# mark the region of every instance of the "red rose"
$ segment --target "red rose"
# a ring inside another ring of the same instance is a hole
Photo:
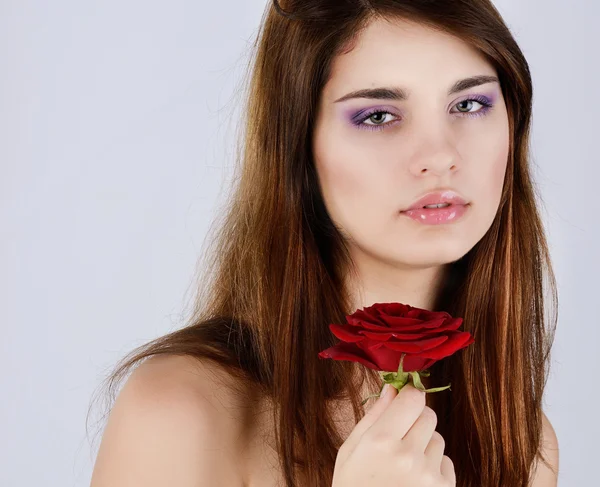
[[[398,303],[376,303],[345,317],[348,324],[329,324],[330,331],[342,342],[319,353],[319,357],[358,362],[370,368],[382,371],[395,372],[399,370],[406,372],[425,370],[438,361],[473,343],[474,339],[470,333],[457,330],[462,322],[463,318],[454,318],[446,312],[434,312]],[[404,354],[403,367],[399,369],[400,361]]]

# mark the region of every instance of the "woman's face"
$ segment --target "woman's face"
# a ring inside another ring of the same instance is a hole
[[[332,76],[324,88],[319,104],[313,140],[314,159],[322,192],[330,217],[348,240],[353,254],[389,263],[396,267],[427,267],[449,263],[461,258],[478,242],[490,227],[498,209],[509,152],[509,129],[506,109],[499,82],[488,82],[448,94],[457,81],[476,76],[497,76],[496,71],[478,51],[456,38],[408,21],[376,21],[366,28],[352,52],[336,57],[332,67]],[[423,195],[438,189],[454,189],[469,203],[463,216],[449,223],[430,225],[415,220],[402,213]],[[354,91],[383,87],[403,90],[405,99],[359,97],[335,101]]]

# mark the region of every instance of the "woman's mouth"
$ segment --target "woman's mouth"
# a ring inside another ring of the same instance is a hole
[[[401,211],[401,213],[421,223],[429,225],[449,224],[458,220],[466,213],[470,206],[470,204],[457,204],[441,203],[434,205],[428,205],[422,208],[417,208],[405,211]]]

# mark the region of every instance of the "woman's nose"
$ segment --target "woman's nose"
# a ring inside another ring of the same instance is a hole
[[[458,168],[458,166],[453,159],[447,159],[439,158],[436,160],[431,160],[416,162],[411,169],[411,172],[416,175],[434,174],[442,177],[446,172],[455,172]]]
[[[424,141],[419,150],[415,152],[414,157],[410,164],[410,170],[413,175],[418,176],[432,173],[439,176],[443,176],[448,172],[453,172],[457,171],[460,165],[460,157],[454,146],[446,140],[430,141]]]

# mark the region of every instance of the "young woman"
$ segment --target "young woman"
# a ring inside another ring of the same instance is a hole
[[[270,4],[257,41],[248,100],[241,171],[227,214],[213,243],[211,272],[204,277],[193,318],[186,327],[133,351],[109,378],[111,396],[127,371],[132,371],[110,413],[94,469],[92,487],[145,486],[326,487],[414,486],[555,487],[559,448],[554,433],[541,408],[556,320],[556,287],[528,160],[532,86],[527,62],[495,7],[487,0],[295,0]],[[380,374],[353,362],[320,359],[317,353],[337,343],[327,324],[344,322],[346,315],[377,302],[399,302],[463,317],[463,329],[473,335],[476,343],[431,367],[427,388],[452,383],[452,390],[427,395],[408,385],[362,407],[361,399],[380,389]],[[424,209],[430,203],[452,204],[446,208]],[[545,283],[552,301],[546,304]]]

